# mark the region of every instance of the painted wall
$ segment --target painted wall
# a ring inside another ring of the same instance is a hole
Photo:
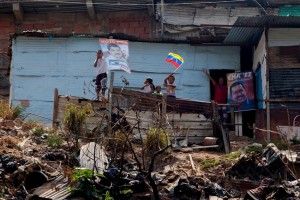
[[[83,34],[86,35],[99,35],[118,34],[122,36],[127,36],[135,39],[136,40],[151,40],[149,39],[157,40],[156,36],[159,35],[155,25],[155,20],[150,17],[147,10],[140,10],[138,11],[129,11],[100,13],[96,15],[95,19],[90,19],[87,13],[59,13],[37,14],[33,14],[25,13],[23,22],[16,22],[13,14],[6,14],[0,13],[0,65],[1,74],[0,83],[1,87],[0,92],[0,100],[3,99],[8,100],[9,80],[10,63],[11,55],[11,36],[16,33],[21,35],[23,32],[34,31],[45,32],[48,34],[53,34],[62,36]],[[5,61],[9,59],[9,63]]]
[[[78,37],[62,38],[48,38],[20,36],[13,40],[11,75],[11,96],[10,98],[12,105],[17,105],[23,102],[30,102],[25,112],[35,114],[30,116],[41,121],[51,124],[52,116],[54,88],[58,88],[60,95],[66,95],[87,98],[94,98],[94,89],[92,80],[95,76],[95,70],[93,66],[93,62],[96,57],[96,52],[99,48],[98,38],[82,38]],[[192,46],[185,44],[170,44],[130,42],[129,47],[130,58],[129,59],[132,75],[122,71],[115,71],[114,86],[119,87],[124,87],[121,76],[124,76],[130,82],[129,89],[133,89],[138,90],[143,84],[145,78],[150,76],[153,78],[155,85],[162,84],[164,78],[175,69],[171,64],[164,61],[169,52],[174,52],[180,54],[185,60],[185,64],[175,73],[177,88],[177,97],[195,99],[205,101],[210,100],[209,85],[209,79],[200,71],[204,67],[211,69],[231,69],[236,70],[240,69],[240,47],[200,46]]]

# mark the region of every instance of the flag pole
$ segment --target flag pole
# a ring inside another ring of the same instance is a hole
[[[180,68],[182,64],[179,66],[177,66],[179,67],[175,69],[172,73],[174,73]]]

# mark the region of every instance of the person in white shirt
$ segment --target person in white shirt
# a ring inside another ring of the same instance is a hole
[[[96,84],[96,100],[99,100],[100,96],[99,94],[101,90],[101,98],[105,98],[105,94],[107,82],[107,73],[108,69],[106,60],[103,58],[103,54],[102,50],[98,50],[97,54],[97,58],[96,59],[94,62],[94,66],[96,69],[97,74],[96,81],[95,86]]]
[[[153,94],[152,93],[154,92],[155,88],[154,84],[153,83],[153,79],[149,77],[147,78],[146,79],[144,83],[144,86],[140,89],[145,93]]]

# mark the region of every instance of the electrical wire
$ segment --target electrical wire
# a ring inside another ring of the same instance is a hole
[[[153,6],[157,4],[152,3],[103,3],[91,2],[93,3],[85,2],[70,1],[66,1],[54,0],[55,1],[49,0],[36,0],[34,1],[12,1],[15,3],[52,3],[69,4],[88,5],[98,5],[117,6],[143,6],[141,5],[147,6],[151,5]],[[245,2],[248,0],[227,0],[229,1],[223,0],[219,0],[221,1],[208,1],[198,2],[180,3],[166,3],[162,4],[165,6],[172,5],[190,5],[207,4],[226,3],[232,3]]]

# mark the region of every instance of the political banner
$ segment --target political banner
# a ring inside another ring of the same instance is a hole
[[[129,66],[129,62],[128,61],[129,55],[128,40],[120,40],[110,39],[100,38],[99,41],[101,48],[103,52],[104,59],[105,59],[108,65],[108,70],[123,70],[127,72],[127,73],[131,73]]]
[[[234,111],[237,112],[251,110],[256,109],[255,95],[254,91],[253,78],[253,73],[251,72],[240,72],[238,73],[228,73],[227,76],[228,98],[228,104],[234,105]]]

